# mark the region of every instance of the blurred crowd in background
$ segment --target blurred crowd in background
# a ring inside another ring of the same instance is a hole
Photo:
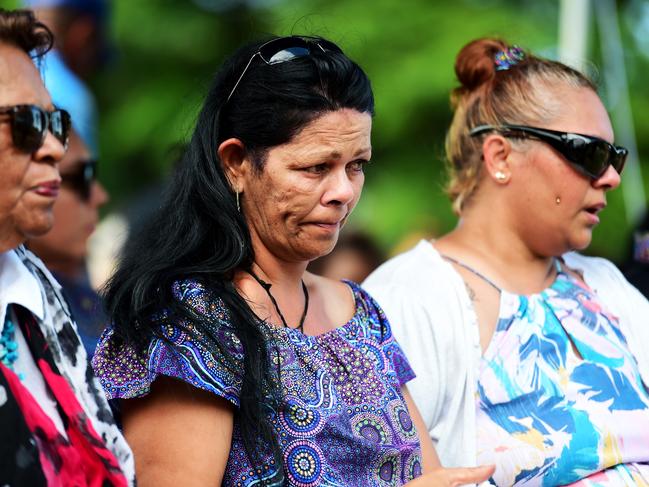
[[[244,40],[272,33],[325,35],[342,45],[366,70],[373,81],[377,104],[373,144],[373,161],[367,172],[366,193],[333,253],[310,264],[313,271],[334,278],[361,281],[383,261],[423,237],[433,237],[450,229],[456,223],[443,191],[444,180],[443,139],[451,115],[447,94],[454,85],[452,60],[459,47],[472,38],[497,34],[550,57],[558,57],[561,2],[554,0],[463,0],[445,3],[417,0],[410,2],[374,1],[370,10],[365,0],[148,0],[144,2],[97,0],[2,0],[3,8],[32,7],[55,34],[55,49],[47,55],[41,71],[54,103],[72,114],[74,132],[60,170],[65,184],[55,207],[55,227],[50,233],[27,244],[50,266],[67,293],[87,349],[91,352],[105,321],[97,291],[109,276],[128,230],[146,218],[164,190],[165,181],[188,136],[209,79],[227,53]],[[603,2],[614,6],[625,74],[624,79],[631,110],[626,129],[637,142],[637,172],[626,178],[641,175],[649,152],[649,98],[645,80],[649,62],[649,2],[638,0]],[[631,281],[645,293],[649,291],[649,218],[634,217],[621,191],[610,194],[609,205],[587,253],[609,257],[625,269]],[[601,47],[607,43],[597,9],[586,9],[588,19],[579,19],[586,27],[586,68],[602,86],[605,101],[614,106],[619,100],[605,94],[610,53]],[[643,189],[649,169],[638,185]]]

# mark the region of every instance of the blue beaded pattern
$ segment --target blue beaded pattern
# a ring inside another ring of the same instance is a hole
[[[2,333],[0,335],[0,362],[12,371],[14,370],[14,364],[18,358],[18,344],[15,339],[15,334],[16,326],[7,316]],[[19,375],[20,380],[24,380],[24,376],[21,372]]]
[[[252,463],[243,446],[239,425],[235,420],[232,443],[222,485],[237,487],[259,486],[263,479],[274,485],[279,475],[284,474],[284,485],[299,487],[347,487],[400,486],[421,474],[420,448],[417,434],[400,391],[401,385],[413,378],[414,374],[393,335],[384,313],[367,293],[356,284],[349,283],[354,293],[357,310],[349,322],[320,336],[308,336],[295,329],[274,327],[264,322],[260,323],[261,331],[267,335],[272,365],[278,367],[281,382],[282,406],[268,416],[282,452],[282,465],[277,465],[268,452],[260,452],[261,457]],[[218,350],[209,347],[200,335],[190,336],[188,329],[198,331],[191,322],[181,324],[171,321],[163,310],[160,314],[161,329],[167,340],[153,339],[143,356],[129,347],[116,346],[111,328],[104,333],[93,359],[95,370],[110,398],[129,398],[147,395],[151,384],[159,374],[177,378],[222,397],[238,408],[244,358],[242,346],[232,330],[227,309],[221,300],[197,281],[185,280],[175,283],[173,295],[192,310],[208,318],[214,325],[212,331],[241,366],[232,368]]]

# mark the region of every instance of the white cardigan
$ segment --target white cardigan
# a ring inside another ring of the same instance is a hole
[[[384,310],[395,334],[417,376],[407,387],[419,408],[442,463],[445,467],[470,466],[476,465],[476,418],[475,401],[478,365],[481,355],[477,318],[462,278],[429,242],[422,240],[412,249],[388,261],[369,276],[363,285]],[[569,267],[582,273],[585,281],[599,296],[608,309],[620,319],[620,326],[639,365],[644,384],[649,384],[649,302],[629,283],[612,263],[602,258],[585,257],[576,253],[567,253],[563,257]]]

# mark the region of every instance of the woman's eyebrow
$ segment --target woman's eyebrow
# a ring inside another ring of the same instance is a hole
[[[312,153],[314,157],[320,158],[335,159],[339,159],[343,156],[341,152],[336,150],[330,151],[323,150],[322,152],[315,151]],[[354,152],[352,156],[354,158],[366,153],[371,152],[371,146],[367,146],[369,147],[362,148]]]

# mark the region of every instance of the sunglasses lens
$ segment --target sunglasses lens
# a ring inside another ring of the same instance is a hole
[[[77,194],[83,201],[88,201],[91,193],[92,187],[97,176],[97,165],[96,161],[84,161],[78,165],[74,172],[66,174],[61,174],[62,183]]]
[[[605,173],[612,161],[610,146],[603,141],[596,141],[598,140],[585,143],[581,146],[582,148],[579,154],[580,163],[587,173],[592,177],[596,179],[600,177]]]
[[[47,128],[47,117],[45,113],[37,107],[33,106],[23,106],[17,108],[13,114],[12,123],[12,135],[14,146],[19,149],[30,153],[38,150],[41,146],[44,140]]]
[[[620,147],[615,147],[615,153],[613,165],[617,172],[621,174],[624,168],[625,164],[628,154],[628,150],[624,148]]]
[[[276,53],[268,59],[268,64],[275,64],[285,62],[291,60],[295,58],[302,57],[309,55],[310,51],[306,48],[302,47],[294,47],[290,48],[284,49]]]
[[[259,53],[264,61],[268,64],[275,64],[288,61],[298,57],[308,56],[310,52],[309,46],[306,41],[298,37],[290,37],[286,38],[281,38],[273,40],[267,43],[260,48]]]
[[[15,147],[23,151],[31,153],[39,149],[43,144],[48,128],[57,139],[66,147],[67,146],[71,124],[70,115],[64,110],[55,110],[50,113],[44,111],[39,107],[31,105],[14,107],[12,119],[12,136]]]
[[[50,129],[55,137],[67,148],[71,123],[70,115],[64,110],[56,110],[50,114]]]
[[[273,40],[261,47],[259,51],[262,58],[266,63],[271,64],[282,63],[297,58],[311,55],[315,51],[323,52],[328,51],[341,52],[340,48],[334,44],[318,38],[288,37]]]

